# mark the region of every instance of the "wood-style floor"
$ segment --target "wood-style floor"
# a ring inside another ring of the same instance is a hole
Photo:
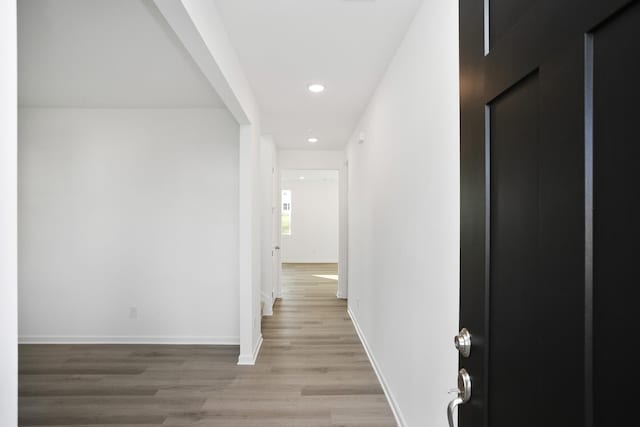
[[[237,366],[238,347],[232,346],[83,345],[21,345],[19,359],[19,423],[23,426],[117,425],[148,426],[395,426],[392,413],[346,311],[346,301],[336,300],[337,281],[314,275],[337,275],[337,266],[333,264],[284,264],[283,269],[283,298],[276,303],[273,317],[263,317],[263,346],[256,366]]]

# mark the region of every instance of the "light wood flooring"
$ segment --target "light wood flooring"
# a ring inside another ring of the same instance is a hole
[[[337,275],[337,266],[333,264],[284,264],[283,269],[283,298],[276,303],[273,317],[263,317],[263,345],[256,366],[237,366],[238,348],[234,346],[85,345],[21,345],[19,359],[19,423],[23,426],[117,425],[148,426],[395,426],[392,413],[346,311],[346,301],[336,300],[337,281],[313,275]]]

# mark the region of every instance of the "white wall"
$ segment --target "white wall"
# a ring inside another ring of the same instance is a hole
[[[238,364],[243,365],[254,365],[262,343],[260,306],[261,298],[261,270],[262,266],[261,249],[261,231],[260,152],[260,142],[259,125],[241,125],[240,129],[239,210],[239,275],[240,293],[239,298],[240,352]]]
[[[338,263],[339,255],[339,194],[338,171],[301,171],[284,171],[290,178],[283,177],[281,187],[292,192],[292,235],[281,235],[282,263]],[[305,177],[304,181],[298,178]]]
[[[281,170],[292,169],[330,170],[331,169],[339,170],[344,167],[346,158],[344,151],[340,150],[280,150],[278,156],[279,165]]]
[[[277,179],[278,175],[277,150],[273,138],[269,136],[262,136],[260,143],[260,181],[261,187],[260,192],[262,199],[260,203],[262,211],[261,238],[261,274],[261,293],[263,305],[263,315],[272,315],[277,290],[275,285],[278,275],[277,261],[280,253],[274,249],[279,243],[278,231],[275,227],[275,219],[279,213],[278,209],[279,199],[277,194],[278,184]]]
[[[222,109],[70,109],[21,109],[19,114],[20,218],[20,336],[23,341],[239,343],[238,305],[230,302],[238,300],[238,126],[229,113]],[[137,318],[131,318],[130,307],[137,307]]]
[[[339,276],[337,297],[346,299],[348,295],[348,182],[348,165],[346,159],[346,153],[343,151],[331,150],[280,150],[278,153],[278,163],[280,170],[293,169],[324,170],[339,170]]]
[[[17,102],[16,1],[0,1],[0,425],[9,427],[17,425],[17,151]]]
[[[262,342],[260,310],[261,286],[261,226],[259,157],[261,132],[260,111],[249,83],[234,48],[231,44],[215,3],[209,0],[153,0],[153,1],[234,117],[240,125],[239,182],[239,232],[238,252],[240,345],[239,365],[254,365]]]
[[[451,397],[446,392],[457,384],[457,355],[451,338],[457,333],[459,289],[459,160],[458,53],[458,8],[456,2],[425,0],[365,113],[348,146],[349,182],[349,308],[383,379],[402,424],[410,426],[446,426],[445,408]],[[366,134],[365,143],[357,144],[360,131]]]

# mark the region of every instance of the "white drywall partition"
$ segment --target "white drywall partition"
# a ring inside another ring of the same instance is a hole
[[[338,263],[339,255],[339,174],[337,170],[286,170],[281,172],[282,176],[281,188],[291,192],[291,225],[290,234],[282,234],[281,239],[282,263]]]
[[[239,206],[239,303],[240,349],[239,364],[254,364],[262,342],[260,310],[261,278],[261,217],[260,212],[259,153],[261,125],[259,109],[249,83],[235,51],[229,39],[215,3],[209,0],[153,0],[155,4],[232,114],[240,125]]]
[[[5,1],[0,3],[0,426],[17,426],[17,212],[17,62],[16,1]]]
[[[20,109],[19,120],[20,204],[20,335],[23,342],[121,342],[239,344],[238,305],[230,302],[238,301],[238,125],[226,109],[62,109]]]
[[[259,156],[259,127],[254,125],[241,125],[240,129],[239,214],[239,281],[240,295],[239,300],[240,352],[238,364],[243,365],[254,365],[262,345],[260,303],[261,297],[261,260],[260,245],[261,241],[260,230],[261,217],[260,213]]]
[[[347,148],[349,165],[349,309],[393,406],[400,424],[410,426],[446,426],[446,406],[451,397],[446,392],[457,384],[457,355],[451,338],[457,333],[459,293],[459,166],[458,13],[457,2],[425,0],[371,101]]]

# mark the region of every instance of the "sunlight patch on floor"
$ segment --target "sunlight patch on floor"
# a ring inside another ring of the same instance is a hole
[[[312,275],[315,277],[327,279],[338,281],[339,280],[338,275],[325,275],[319,274],[321,275]]]

